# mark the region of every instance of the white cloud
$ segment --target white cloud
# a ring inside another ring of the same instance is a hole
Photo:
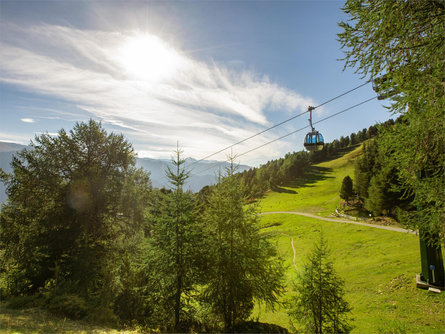
[[[249,71],[235,71],[224,64],[199,62],[155,37],[160,46],[139,49],[133,43],[131,51],[146,54],[158,52],[160,56],[149,58],[156,63],[141,69],[141,73],[137,73],[137,67],[129,66],[123,56],[122,48],[129,39],[134,38],[134,33],[113,33],[97,31],[84,31],[67,27],[44,25],[25,28],[3,24],[2,30],[6,31],[0,37],[0,81],[68,101],[106,123],[119,126],[131,140],[136,139],[136,147],[146,155],[159,156],[172,151],[178,139],[188,155],[199,158],[260,131],[270,124],[266,113],[274,110],[300,112],[314,103],[311,99],[271,82],[268,78]],[[276,143],[260,151],[268,158],[279,156],[283,151],[283,144]],[[264,143],[274,136],[264,135],[238,148],[244,151]],[[162,60],[167,54],[175,63],[174,70],[161,68],[166,64]],[[149,73],[157,67],[155,81]],[[23,118],[22,122],[34,122],[29,118]],[[130,56],[127,61],[135,61]],[[15,38],[7,38],[8,34]]]
[[[6,142],[10,142],[19,144],[26,145],[30,142],[30,139],[28,135],[24,135],[8,132],[4,132],[0,131],[0,141]]]
[[[34,123],[35,121],[34,119],[30,118],[22,118],[20,119],[22,122],[29,123]]]

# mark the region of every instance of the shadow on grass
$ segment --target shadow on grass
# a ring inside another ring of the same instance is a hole
[[[285,334],[290,332],[285,328],[278,325],[272,324],[253,321],[247,321],[236,324],[234,327],[233,330],[234,333],[281,333]]]
[[[272,185],[271,188],[271,190],[278,193],[282,193],[297,194],[297,192],[293,190],[287,189],[280,187],[281,186]]]
[[[352,152],[355,149],[361,145],[363,143],[359,143],[351,146],[346,147],[337,149],[337,151],[333,155],[322,157],[318,156],[318,158],[316,155],[311,158],[313,159],[311,159],[313,163],[318,163],[330,161],[340,158],[348,153]]]
[[[289,182],[285,185],[293,188],[308,187],[313,187],[315,183],[328,179],[335,177],[329,175],[334,170],[331,168],[316,166],[311,166],[310,171],[306,173],[304,177],[297,178],[295,181]]]

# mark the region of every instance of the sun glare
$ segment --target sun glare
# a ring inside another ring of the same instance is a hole
[[[180,63],[180,57],[177,52],[156,36],[145,34],[143,35],[135,35],[127,38],[118,51],[118,61],[122,66],[127,75],[133,78],[153,82],[158,82],[171,77],[179,67]]]

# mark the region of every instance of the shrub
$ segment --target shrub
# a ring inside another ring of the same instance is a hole
[[[34,307],[39,306],[41,301],[37,295],[31,295],[29,296],[17,296],[10,298],[7,302],[7,307],[13,309],[20,309]]]
[[[70,318],[76,320],[81,319],[87,316],[89,311],[88,305],[86,301],[82,298],[76,295],[72,294],[64,294],[60,295],[50,295],[47,299],[47,309],[52,313],[56,315]]]

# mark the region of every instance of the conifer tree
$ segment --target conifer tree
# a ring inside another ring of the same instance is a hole
[[[299,274],[295,286],[297,293],[292,299],[292,306],[289,312],[290,317],[303,325],[304,331],[308,333],[348,333],[352,328],[349,313],[351,309],[344,297],[345,293],[344,288],[344,282],[337,274],[334,269],[333,264],[329,257],[330,252],[323,234],[321,234],[318,242],[316,242],[312,251],[309,255],[303,269]]]
[[[353,188],[353,182],[349,175],[343,178],[341,189],[340,192],[340,197],[348,202],[351,197],[352,199],[353,193],[354,195]]]
[[[380,84],[377,88],[381,97],[392,97],[392,103],[389,108],[392,113],[400,113],[403,120],[384,133],[378,140],[391,154],[387,157],[399,170],[398,178],[402,188],[411,189],[418,212],[407,212],[402,221],[414,229],[418,229],[428,235],[429,242],[439,246],[445,238],[445,226],[443,219],[445,208],[445,185],[443,181],[445,176],[445,105],[445,64],[442,57],[445,52],[445,6],[443,1],[439,0],[424,1],[346,0],[343,10],[349,18],[339,24],[343,30],[338,36],[345,51],[346,66],[354,68],[362,75],[374,80],[380,78]]]
[[[126,271],[124,261],[132,262],[138,255],[144,227],[146,223],[145,209],[151,190],[151,183],[147,173],[135,167],[135,155],[132,147],[122,135],[108,134],[98,122],[92,121],[77,123],[71,131],[61,130],[55,138],[46,134],[36,137],[29,147],[19,153],[13,158],[11,175],[2,174],[7,186],[8,202],[4,204],[0,216],[0,247],[3,251],[0,270],[1,280],[9,283],[2,295],[24,295],[43,290],[51,295],[72,294],[108,314],[118,295],[122,295],[121,273]]]
[[[206,248],[209,253],[212,265],[208,267],[206,283],[202,290],[204,301],[209,304],[213,313],[223,322],[225,331],[232,331],[236,323],[248,317],[254,305],[254,300],[262,301],[271,306],[275,303],[282,292],[283,286],[282,268],[281,263],[276,257],[276,250],[266,237],[259,232],[257,210],[256,206],[243,207],[244,197],[238,178],[234,177],[235,168],[232,161],[227,173],[212,190],[208,198],[208,202],[203,215],[206,237],[208,243]]]
[[[165,172],[172,187],[171,191],[159,192],[160,197],[152,209],[153,215],[153,230],[151,240],[153,250],[151,262],[154,278],[158,283],[158,310],[157,321],[169,331],[182,331],[181,324],[185,314],[185,307],[188,301],[185,296],[194,289],[199,273],[197,267],[195,266],[200,239],[196,222],[194,203],[191,193],[185,192],[184,187],[186,181],[189,177],[189,173],[184,167],[185,160],[181,156],[182,152],[178,148],[172,161],[173,166]]]

